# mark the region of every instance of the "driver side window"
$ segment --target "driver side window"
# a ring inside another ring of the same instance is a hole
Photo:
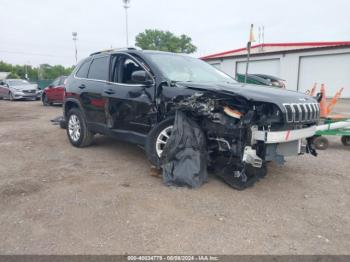
[[[136,61],[130,57],[126,55],[121,54],[112,57],[112,81],[116,83],[125,84],[140,84],[140,82],[136,80],[133,76],[133,73],[139,71],[145,72],[147,74],[142,66]]]

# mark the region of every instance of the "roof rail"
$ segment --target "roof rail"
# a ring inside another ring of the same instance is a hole
[[[90,54],[90,56],[92,56],[98,54],[110,52],[114,51],[129,50],[141,50],[143,49],[138,49],[134,47],[123,47],[121,48],[117,48],[107,49],[95,52]]]

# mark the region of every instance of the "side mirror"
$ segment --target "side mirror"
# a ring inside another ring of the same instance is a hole
[[[51,84],[47,87],[49,88],[53,88],[54,86],[55,85]]]
[[[139,71],[134,71],[131,76],[131,80],[132,82],[142,84],[149,85],[153,84],[153,82],[150,78],[147,72],[143,70],[137,70]]]
[[[4,87],[5,83],[6,82],[1,81],[0,80],[0,85],[3,85]]]

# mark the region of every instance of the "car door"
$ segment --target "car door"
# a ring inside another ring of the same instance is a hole
[[[79,87],[81,90],[80,98],[86,117],[88,123],[103,126],[106,124],[105,113],[105,99],[102,94],[106,89],[106,85],[109,78],[109,55],[100,55],[100,56],[93,58],[90,65],[88,73],[87,78],[80,81]]]
[[[57,78],[49,85],[47,90],[46,91],[47,99],[48,97],[49,101],[55,101],[56,99],[56,91],[55,89],[59,82],[59,77]]]
[[[4,98],[9,98],[10,89],[9,88],[8,82],[5,81],[7,80],[3,81],[3,85],[1,85],[1,96]]]
[[[127,54],[117,54],[111,56],[111,78],[104,92],[104,96],[106,99],[106,121],[109,128],[123,131],[130,131],[138,133],[147,134],[150,130],[152,121],[156,116],[156,111],[154,103],[154,84],[147,84],[143,83],[133,82],[131,78],[134,71],[145,71],[151,80],[155,83],[148,69],[133,57]]]
[[[2,99],[5,95],[6,97],[7,91],[8,93],[7,89],[8,90],[4,82],[0,80],[0,96]]]
[[[57,102],[63,102],[64,96],[64,82],[66,79],[66,77],[65,76],[61,76],[59,80],[58,86],[57,86],[55,91],[56,95],[55,93],[55,98]]]

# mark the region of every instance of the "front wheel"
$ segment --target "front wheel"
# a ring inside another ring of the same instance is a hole
[[[322,136],[315,136],[314,138],[313,136],[312,142],[314,145],[316,149],[321,150],[326,150],[328,148],[329,144],[328,139]]]
[[[48,95],[43,94],[42,98],[42,102],[44,106],[50,106],[51,104],[49,101],[48,97],[46,96]]]
[[[14,101],[14,98],[12,92],[9,92],[9,99],[10,101]]]
[[[342,144],[345,146],[350,146],[350,136],[342,136],[341,139]]]
[[[94,134],[90,131],[88,130],[86,122],[84,117],[82,113],[79,109],[75,108],[73,108],[68,112],[67,123],[67,127],[66,129],[69,140],[72,145],[76,147],[85,147],[89,146],[92,142]]]
[[[158,168],[160,168],[160,159],[163,152],[165,146],[171,134],[174,122],[174,118],[169,118],[164,120],[158,124],[152,129],[148,135],[146,142],[145,150],[148,158],[152,165],[153,165]]]

